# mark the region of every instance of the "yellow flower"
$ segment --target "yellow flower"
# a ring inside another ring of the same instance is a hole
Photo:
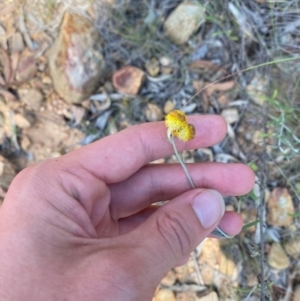
[[[193,139],[195,135],[195,129],[193,125],[187,123],[186,115],[181,111],[179,110],[176,110],[172,111],[166,116],[165,121],[166,126],[168,130],[168,135],[172,135],[183,141],[188,141]]]

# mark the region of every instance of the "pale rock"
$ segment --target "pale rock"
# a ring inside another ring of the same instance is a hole
[[[163,117],[162,111],[161,110],[159,106],[155,104],[149,103],[148,103],[144,109],[144,113],[148,121],[158,121],[162,119]]]
[[[174,70],[174,68],[172,67],[162,67],[161,69],[161,73],[164,75],[168,75],[172,73]]]
[[[208,238],[203,242],[199,261],[200,269],[203,280],[206,285],[210,285],[215,284],[218,288],[224,281],[230,282],[232,286],[236,282],[238,275],[238,269],[233,259],[229,258],[228,254],[224,254],[221,248],[221,243],[218,239]]]
[[[293,222],[293,218],[289,214],[294,214],[294,207],[293,202],[291,196],[286,188],[281,188],[277,187],[272,191],[268,200],[268,211],[267,220],[268,224],[273,226],[284,227],[290,226]]]
[[[150,162],[150,164],[164,164],[166,160],[163,158],[161,158]]]
[[[268,256],[268,264],[273,268],[278,270],[282,270],[288,268],[290,264],[290,261],[288,257],[285,252],[280,243],[273,243],[269,251]]]
[[[19,32],[17,32],[13,34],[9,40],[9,45],[10,51],[11,53],[18,52],[22,52],[24,49],[24,44],[22,34]]]
[[[22,149],[25,150],[26,150],[30,147],[31,143],[31,142],[27,135],[22,135],[21,139],[21,143],[20,144]]]
[[[150,58],[152,59],[148,61],[145,66],[147,71],[150,76],[154,77],[158,75],[160,71],[160,67],[159,62],[156,58]]]
[[[239,113],[237,109],[235,108],[227,108],[222,110],[221,115],[227,122],[227,123],[232,124],[238,121],[239,119]]]
[[[172,100],[168,100],[164,105],[164,113],[167,114],[171,112],[173,109],[174,111],[175,105],[175,104]]]
[[[175,10],[173,11],[167,19],[164,25],[164,30],[166,34],[174,43],[179,45],[187,42],[190,37],[200,26],[205,20],[205,9],[198,3],[194,3],[191,1],[187,1],[189,2],[184,2],[177,6]]]
[[[38,70],[37,68],[35,55],[27,49],[26,49],[22,52],[18,66],[16,72],[16,80],[19,82],[24,82],[29,80],[33,78],[36,74]]]
[[[300,254],[300,236],[298,236],[293,238],[292,238],[285,242],[283,246],[287,254],[295,259],[299,258]]]
[[[254,101],[258,104],[262,106],[264,104],[268,90],[268,85],[266,80],[264,77],[256,76],[251,80],[251,81],[247,87],[247,89],[246,87],[248,93]]]
[[[169,57],[164,56],[159,59],[160,64],[164,67],[169,67],[172,63],[172,59]]]
[[[200,269],[203,280],[206,285],[210,285],[213,284],[215,275],[218,271],[219,266],[218,259],[218,255],[220,251],[220,245],[218,240],[217,239],[207,238],[202,244],[201,255],[200,253],[199,261]]]
[[[77,14],[66,12],[63,19],[59,33],[50,51],[49,62],[50,71],[55,90],[69,103],[80,103],[91,95],[96,90],[105,70],[105,61],[102,54],[102,49],[100,36],[97,30],[89,20]]]
[[[176,276],[174,271],[172,270],[170,270],[165,277],[161,280],[161,284],[166,286],[170,286],[173,285],[176,281]],[[163,161],[162,163],[164,163]]]
[[[293,297],[293,301],[300,301],[300,284],[299,284],[295,286]]]
[[[174,294],[171,290],[166,289],[162,289],[158,291],[152,300],[153,301],[176,301]]]
[[[178,292],[176,296],[176,301],[198,301],[200,300],[197,295],[196,292],[188,291],[184,292]]]
[[[29,120],[25,118],[22,114],[18,113],[14,115],[14,121],[17,126],[22,129],[25,129],[30,127],[31,125]]]
[[[217,301],[219,300],[218,297],[217,293],[213,291],[214,292],[211,292],[205,296],[198,299],[200,301]]]
[[[144,72],[138,68],[137,68],[133,66],[125,66],[119,70],[114,73],[113,78],[113,84],[117,91],[124,94],[131,95],[137,95],[143,83],[145,76]]]
[[[175,271],[177,280],[181,283],[198,283],[198,277],[197,272],[195,267],[195,263],[192,256],[190,256],[188,261],[183,265],[175,268]]]
[[[36,111],[38,111],[40,108],[42,104],[43,100],[43,95],[39,90],[33,89],[23,89],[18,91],[20,98],[21,101],[25,103],[28,107]]]

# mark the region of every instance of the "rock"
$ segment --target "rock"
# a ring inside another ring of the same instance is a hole
[[[184,2],[177,6],[177,7],[170,15],[167,19],[164,25],[164,30],[166,34],[174,43],[179,45],[187,42],[190,37],[200,26],[204,22],[205,18],[205,10],[199,3],[188,2]]]
[[[247,91],[250,96],[257,104],[262,105],[264,104],[268,90],[268,85],[266,80],[264,77],[256,76],[251,80],[251,81],[247,87]]]
[[[164,56],[159,59],[160,64],[164,67],[168,67],[172,65],[172,59],[169,57]]]
[[[287,214],[293,214],[294,212],[294,207],[293,203],[292,198],[287,189],[285,188],[279,188],[277,187],[272,191],[268,200],[268,211],[267,220],[268,224],[273,225],[271,226],[285,227],[290,226],[293,222],[293,218]]]
[[[9,41],[9,48],[11,53],[18,52],[22,52],[24,49],[24,44],[22,34],[18,32],[15,32],[11,37]]]
[[[174,271],[172,270],[170,270],[165,277],[161,280],[161,284],[166,286],[170,286],[174,284],[176,281],[176,276]]]
[[[18,91],[20,98],[20,100],[25,103],[28,107],[36,111],[38,111],[40,108],[42,104],[43,100],[43,95],[39,90],[33,89],[21,89]]]
[[[176,277],[179,282],[182,283],[197,283],[198,281],[198,277],[196,272],[194,260],[193,259],[191,255],[187,263],[181,266],[175,268]]]
[[[288,257],[285,252],[280,243],[273,243],[268,254],[268,264],[273,268],[278,270],[282,270],[288,268],[290,264],[290,261]]]
[[[30,138],[29,140],[28,136],[24,135],[22,135],[21,142],[20,144],[22,149],[25,150],[26,150],[30,147],[31,143]]]
[[[175,104],[172,100],[168,100],[164,105],[164,113],[167,114],[171,112],[173,109],[174,111],[175,105]]]
[[[185,292],[178,292],[176,296],[176,301],[198,301],[200,300],[197,295],[196,292],[193,292],[187,291]]]
[[[98,87],[99,82],[104,73],[105,63],[102,53],[102,48],[99,34],[93,24],[85,18],[79,15],[66,12],[63,19],[59,33],[50,51],[49,60],[50,73],[52,78],[54,87],[60,96],[70,103],[80,103],[91,95]]]
[[[145,76],[143,71],[135,67],[131,66],[126,66],[114,73],[113,78],[113,84],[116,89],[121,93],[129,95],[137,95],[141,87],[144,80],[144,76]]]
[[[22,82],[27,81],[31,79],[35,76],[37,72],[37,68],[36,61],[34,54],[27,49],[25,49],[22,53],[20,59],[16,72],[16,79],[18,82]]]
[[[148,103],[144,109],[144,113],[148,121],[157,121],[162,120],[163,116],[162,112],[159,106],[155,104],[149,103]]]
[[[227,108],[222,110],[221,115],[227,122],[227,123],[232,124],[238,121],[239,119],[239,113],[237,109],[235,108]]]
[[[299,284],[297,285],[296,286],[294,290],[293,301],[300,301],[300,286]]]
[[[158,291],[155,296],[152,300],[153,301],[176,301],[174,294],[171,290],[166,289],[162,289]]]
[[[227,250],[226,255],[222,249],[221,250],[221,244],[225,245],[222,248],[228,248],[223,241],[222,243],[219,240],[211,238],[206,238],[202,245],[201,252],[199,259],[200,270],[203,280],[206,285],[210,285],[215,284],[219,289],[225,282],[231,285],[235,285],[238,275],[238,270],[236,264],[237,257],[233,259],[233,256],[231,250]]]
[[[5,192],[8,190],[9,186],[13,179],[16,175],[16,172],[14,166],[6,159],[0,155],[0,189],[4,190]]]
[[[300,254],[300,236],[296,236],[298,237],[292,238],[286,242],[285,242],[283,246],[287,254],[295,259],[299,258]]]
[[[30,121],[23,116],[22,114],[18,113],[14,115],[14,121],[17,126],[22,129],[29,128],[31,125]]]
[[[218,297],[217,293],[213,291],[214,292],[211,292],[205,296],[198,299],[200,301],[217,301],[219,300]]]
[[[145,67],[147,71],[150,76],[154,77],[158,75],[160,71],[160,67],[159,62],[156,58],[151,58],[151,60],[146,63]]]

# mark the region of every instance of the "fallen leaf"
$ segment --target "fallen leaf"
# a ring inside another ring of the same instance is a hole
[[[204,69],[208,69],[216,71],[220,71],[225,74],[227,74],[227,72],[224,68],[214,64],[209,61],[202,60],[198,60],[193,62],[189,65],[189,69],[199,69],[197,68]]]

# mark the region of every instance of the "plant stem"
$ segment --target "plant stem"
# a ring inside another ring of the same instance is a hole
[[[177,158],[181,165],[191,186],[194,190],[196,187],[190,175],[184,162],[182,158],[178,152],[174,139],[174,136],[170,133],[168,131],[168,138],[173,147],[176,158]],[[222,238],[233,238],[227,234],[223,231],[217,226],[212,232],[212,234]]]

